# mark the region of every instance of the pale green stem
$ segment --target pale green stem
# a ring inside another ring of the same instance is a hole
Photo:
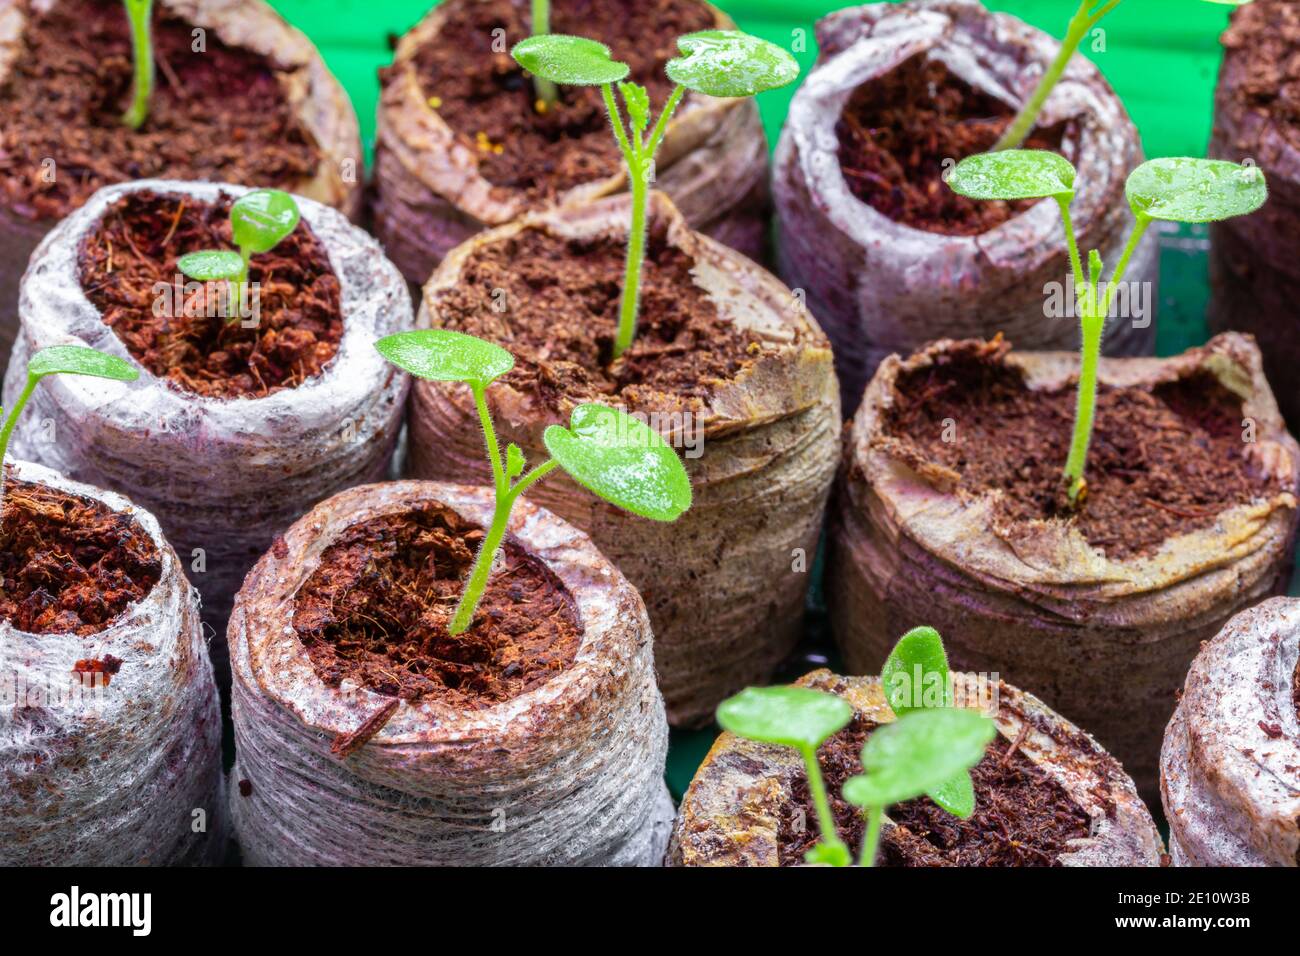
[[[1072,223],[1069,207],[1070,197],[1056,196],[1066,236],[1069,257],[1074,279],[1076,301],[1082,296],[1085,286],[1085,281],[1081,259]]]
[[[1136,220],[1136,224],[1123,253],[1109,282],[1106,307],[1102,315],[1109,315],[1119,285],[1135,252],[1152,220],[1147,216],[1138,213]]]
[[[877,854],[884,813],[884,807],[868,807],[866,813],[866,826],[858,864],[863,867],[874,867]]]
[[[133,129],[139,129],[147,119],[149,104],[155,78],[155,67],[153,58],[151,38],[152,0],[125,0],[126,12],[130,22],[135,69],[134,88],[132,104],[123,117],[123,122]]]
[[[493,477],[495,494],[499,502],[508,491],[508,481],[502,464],[499,445],[485,395],[485,385],[481,383],[471,383],[471,388],[483,431]]]
[[[678,85],[674,89],[664,107],[649,137],[645,150],[645,154],[653,159],[665,134],[670,120],[685,93],[685,87]]]
[[[550,0],[532,0],[531,9],[531,27],[533,36],[544,35],[551,33],[550,22]],[[534,85],[537,98],[549,108],[556,104],[558,97],[556,85],[551,81],[535,75],[534,80]]]
[[[809,792],[816,810],[819,828],[823,841],[832,842],[839,841],[834,818],[830,804],[827,790],[816,755],[816,748],[799,747],[804,760]]]
[[[42,376],[33,375],[29,373],[25,387],[13,406],[0,432],[0,510],[2,510],[3,497],[5,484],[4,461],[13,430],[20,415],[40,380]]]

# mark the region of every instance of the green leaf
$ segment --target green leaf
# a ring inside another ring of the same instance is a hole
[[[377,341],[374,346],[389,362],[419,378],[440,381],[457,381],[484,387],[513,368],[515,359],[508,351],[494,344],[467,334],[441,329],[424,329],[393,334]]]
[[[653,429],[617,410],[598,404],[582,404],[573,409],[569,428],[552,424],[542,435],[545,445],[560,466],[577,482],[598,496],[636,515],[660,521],[672,521],[690,507],[692,497],[689,479],[678,455]]]
[[[882,688],[894,713],[900,717],[915,710],[951,706],[952,696],[949,684],[949,667],[941,637],[934,628],[918,626],[901,637],[887,659],[881,673]]]
[[[1208,223],[1251,213],[1261,207],[1267,199],[1268,192],[1264,174],[1258,167],[1241,165],[1225,161],[1188,158],[1165,158],[1148,161],[1133,171],[1126,184],[1126,195],[1135,214],[1153,219],[1189,223]]]
[[[620,82],[619,89],[626,105],[631,126],[639,136],[643,134],[649,123],[650,102],[648,94],[644,87],[634,83]]]
[[[513,57],[525,70],[542,79],[566,85],[602,85],[623,80],[630,72],[628,65],[612,59],[610,50],[606,45],[590,39],[560,34],[544,34],[530,37],[515,45],[511,52]]]
[[[180,257],[177,266],[183,274],[192,279],[203,282],[216,281],[227,281],[239,279],[243,273],[243,260],[237,252],[227,251],[206,250],[192,253]]]
[[[37,377],[60,373],[84,375],[121,381],[135,381],[139,376],[138,370],[123,359],[88,347],[69,345],[47,347],[38,351],[31,358],[28,364],[28,374]]]
[[[781,47],[740,31],[710,30],[684,35],[677,42],[683,56],[670,60],[666,67],[667,74],[673,81],[690,90],[716,97],[748,97],[764,91],[788,85],[798,77],[799,67],[793,56]]]
[[[837,867],[846,867],[852,865],[852,855],[847,845],[838,839],[824,840],[818,843],[805,853],[804,858],[807,863],[815,865],[819,864]]]
[[[970,156],[960,161],[947,177],[947,185],[960,195],[979,200],[1017,200],[1053,197],[1068,199],[1073,196],[1076,171],[1068,160],[1056,153],[1033,150],[1007,150]]]
[[[923,795],[977,764],[997,731],[990,719],[974,711],[951,708],[918,710],[876,730],[870,735],[862,752],[862,765],[866,773],[846,780],[842,793],[847,801],[861,807],[885,807]]]
[[[510,442],[507,447],[506,468],[507,478],[512,480],[520,475],[523,471],[526,464],[526,460],[522,451],[517,444]]]
[[[230,214],[234,242],[240,249],[258,253],[270,251],[296,228],[300,219],[300,211],[292,196],[282,191],[270,189],[260,189],[247,193],[233,203]]]
[[[726,730],[751,740],[814,751],[831,736],[849,723],[853,715],[853,708],[848,702],[835,695],[807,688],[791,686],[773,686],[747,689],[722,702],[717,709],[717,722]]]
[[[947,812],[962,819],[968,819],[973,815],[975,808],[975,795],[973,783],[969,771],[964,771],[936,787],[928,790],[926,794],[941,808]]]

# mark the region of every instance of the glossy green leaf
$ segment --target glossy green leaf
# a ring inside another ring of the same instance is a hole
[[[814,751],[832,735],[847,725],[853,716],[853,708],[847,701],[835,695],[807,688],[791,686],[749,688],[722,702],[717,709],[716,718],[721,727],[747,739]]]
[[[649,121],[650,103],[648,94],[645,88],[635,83],[623,82],[619,84],[619,90],[625,102],[631,126],[639,135],[645,131]]]
[[[947,185],[960,195],[979,200],[1019,200],[1052,197],[1069,198],[1073,196],[1076,171],[1068,160],[1056,153],[1033,150],[1007,150],[970,156],[958,163],[947,176]]]
[[[573,409],[569,429],[558,425],[548,426],[543,435],[545,445],[559,465],[578,483],[605,500],[639,516],[661,521],[672,521],[690,507],[692,497],[689,479],[679,456],[653,429],[620,411],[598,404],[583,404]]]
[[[300,219],[300,211],[293,197],[286,192],[270,189],[260,189],[247,193],[233,203],[230,214],[234,243],[242,249],[256,253],[263,253],[271,250],[295,229]]]
[[[207,250],[188,254],[179,258],[177,265],[181,272],[189,278],[203,282],[236,280],[242,276],[244,267],[243,260],[237,252],[229,251]]]
[[[947,812],[962,819],[968,819],[973,815],[975,808],[975,793],[972,779],[969,771],[963,771],[938,786],[926,791],[926,795]]]
[[[914,711],[872,732],[863,749],[862,762],[865,773],[845,781],[842,793],[847,801],[861,807],[884,807],[915,798],[939,787],[979,762],[996,732],[990,719],[974,711],[951,708]]]
[[[1267,201],[1268,192],[1264,174],[1259,168],[1224,161],[1189,158],[1164,158],[1146,162],[1133,171],[1126,184],[1126,193],[1135,214],[1159,220],[1190,223],[1206,223],[1252,213]]]
[[[424,329],[393,334],[376,341],[375,348],[392,364],[419,378],[440,381],[455,381],[484,386],[513,369],[515,359],[508,351],[494,344],[467,334],[441,329]]]
[[[881,674],[882,686],[891,707],[898,716],[920,709],[951,706],[952,696],[949,684],[949,667],[941,637],[935,629],[928,627],[917,627],[903,635],[896,644],[886,661]]]
[[[28,362],[28,374],[39,377],[60,373],[84,375],[121,381],[135,381],[139,374],[137,369],[121,358],[85,346],[63,345],[50,347],[37,351]]]
[[[796,80],[800,71],[797,62],[789,52],[779,46],[741,31],[725,30],[708,30],[685,35],[678,39],[678,46],[683,55],[667,62],[666,72],[673,81],[690,90],[716,97],[748,97],[764,91],[785,86]]]
[[[848,846],[838,839],[824,840],[818,843],[805,853],[804,858],[808,864],[817,865],[826,865],[836,867],[846,867],[852,865],[852,855]]]
[[[513,57],[525,70],[542,79],[565,85],[603,85],[625,79],[631,71],[627,64],[612,59],[611,52],[606,45],[590,39],[560,34],[548,34],[529,37],[514,46],[511,52]]]

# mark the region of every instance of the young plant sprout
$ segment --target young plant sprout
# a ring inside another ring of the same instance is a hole
[[[633,514],[656,521],[671,522],[690,507],[692,496],[689,478],[677,454],[653,429],[619,411],[599,404],[583,404],[573,408],[569,428],[554,424],[546,429],[542,439],[552,457],[525,473],[525,456],[518,446],[510,442],[503,461],[486,399],[487,386],[514,367],[514,357],[499,346],[466,334],[445,330],[419,330],[386,336],[375,345],[387,361],[418,378],[467,384],[472,391],[486,445],[495,493],[494,515],[447,630],[454,636],[469,629],[504,537],[514,503],[527,488],[558,467],[593,494]]]
[[[1010,150],[968,157],[950,172],[947,185],[961,195],[982,200],[1056,199],[1061,214],[1078,303],[1082,335],[1076,419],[1064,475],[1069,503],[1076,507],[1086,494],[1084,471],[1094,422],[1098,364],[1105,323],[1131,258],[1152,221],[1206,223],[1248,214],[1262,207],[1267,198],[1267,186],[1261,169],[1223,161],[1188,158],[1166,158],[1149,161],[1135,169],[1126,183],[1126,194],[1137,223],[1108,283],[1100,284],[1103,262],[1097,250],[1090,251],[1086,278],[1068,209],[1075,192],[1076,171],[1069,161],[1053,152]]]
[[[40,381],[52,374],[76,374],[122,381],[132,381],[138,378],[138,371],[124,360],[88,347],[65,345],[45,348],[35,353],[28,362],[26,384],[0,429],[0,502],[2,502],[5,479],[3,462],[11,436],[18,419]]]
[[[152,16],[153,0],[124,0],[125,7],[131,30],[134,65],[134,78],[132,103],[122,118],[122,122],[133,129],[139,129],[147,118],[155,77],[155,68],[152,51]]]
[[[534,36],[517,44],[511,52],[518,63],[534,75],[558,84],[600,86],[616,141],[625,159],[631,193],[631,211],[626,270],[613,358],[621,356],[634,339],[639,301],[640,276],[645,253],[648,193],[653,178],[654,159],[674,112],[687,90],[714,97],[741,98],[787,85],[798,77],[798,64],[783,48],[739,31],[710,30],[689,34],[677,39],[682,55],[668,62],[666,72],[676,85],[655,122],[651,125],[651,105],[645,87],[624,81],[631,68],[611,58],[609,47],[590,39],[564,35]],[[614,93],[616,83],[629,120],[625,126]]]
[[[550,35],[550,0],[531,0],[531,26],[533,36]],[[555,83],[539,74],[534,74],[534,85],[537,98],[537,111],[543,113],[555,105],[558,95]]]
[[[227,282],[229,321],[233,322],[243,313],[245,305],[245,291],[252,256],[270,251],[296,228],[300,220],[300,211],[292,196],[282,191],[263,189],[248,192],[233,203],[230,212],[232,238],[239,251],[207,250],[188,254],[178,259],[178,267],[185,276],[201,282]]]
[[[885,808],[927,794],[945,811],[969,819],[975,808],[974,788],[968,770],[979,762],[996,731],[991,720],[978,712],[953,708],[946,655],[937,631],[924,626],[906,633],[894,648],[881,674],[882,687],[898,719],[872,732],[861,753],[864,773],[847,780],[841,793],[847,802],[863,808],[867,818],[859,865],[874,866]],[[801,687],[750,688],[721,703],[716,718],[724,729],[751,740],[795,748],[803,758],[810,796],[816,809],[821,840],[805,855],[806,862],[848,867],[852,861],[851,852],[837,832],[825,784],[816,755],[818,747],[852,720],[853,706],[836,695]]]

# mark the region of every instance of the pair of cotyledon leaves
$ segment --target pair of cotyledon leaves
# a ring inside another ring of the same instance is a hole
[[[261,189],[247,193],[232,204],[230,215],[233,242],[248,254],[258,254],[270,251],[296,228],[300,220],[300,211],[292,196],[279,190]],[[178,267],[186,276],[201,282],[235,280],[243,274],[244,260],[240,253],[224,250],[204,250],[182,256],[178,261]]]
[[[569,427],[550,425],[543,434],[543,443],[558,464],[581,485],[602,498],[634,514],[654,520],[672,521],[691,506],[691,489],[688,476],[677,454],[652,428],[618,410],[590,402],[573,408]],[[480,391],[514,367],[514,357],[500,346],[466,334],[448,330],[428,329],[394,334],[377,341],[376,348],[391,363],[417,377],[429,380],[463,382]],[[511,479],[521,473],[524,464],[521,453],[512,445],[508,450],[506,469]]]
[[[1134,170],[1127,180],[1126,195],[1135,215],[1149,219],[1191,223],[1207,223],[1247,214],[1261,207],[1267,199],[1267,184],[1260,168],[1218,160],[1187,158],[1164,158],[1148,161]],[[978,200],[1025,200],[1051,197],[1067,201],[1074,196],[1076,170],[1065,157],[1047,151],[1011,150],[969,156],[955,166],[946,181],[956,193]]]
[[[789,84],[798,77],[798,65],[792,55],[779,46],[740,31],[711,30],[684,35],[676,41],[683,55],[669,61],[665,69],[670,79],[689,90],[715,97],[746,97]],[[628,65],[612,58],[610,48],[587,38],[555,34],[542,34],[523,40],[512,49],[512,56],[527,70],[540,78],[564,85],[604,85],[624,80],[630,72]]]

